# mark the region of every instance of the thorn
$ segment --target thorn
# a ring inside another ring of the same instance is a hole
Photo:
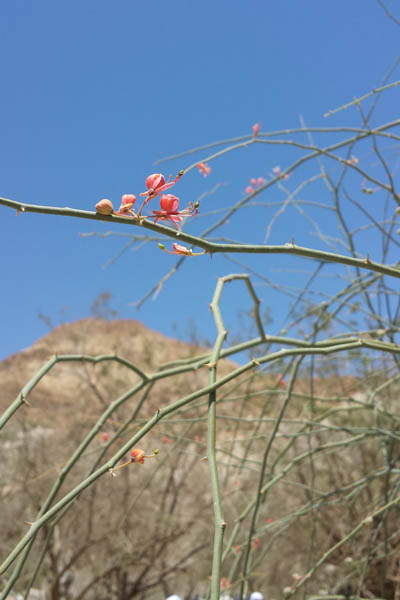
[[[22,395],[21,398],[22,398],[22,402],[26,404],[30,407],[33,408],[32,404],[28,401],[24,395]]]

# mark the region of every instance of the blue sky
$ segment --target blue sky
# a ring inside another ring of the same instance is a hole
[[[399,54],[399,29],[375,0],[326,2],[290,0],[202,1],[73,0],[69,2],[5,0],[0,3],[2,109],[1,114],[1,196],[27,203],[91,209],[100,198],[109,197],[118,208],[121,194],[143,192],[146,175],[160,169],[153,164],[160,158],[213,141],[247,134],[255,122],[262,122],[262,131],[299,127],[301,114],[308,126],[360,125],[354,107],[324,120],[323,114],[378,85]],[[105,269],[104,265],[122,249],[128,239],[119,237],[81,237],[78,233],[141,233],[135,228],[50,216],[28,214],[17,216],[11,209],[0,206],[2,251],[0,313],[0,359],[26,347],[48,331],[38,312],[50,317],[55,325],[90,315],[90,306],[97,295],[109,290],[113,295],[111,303],[121,318],[139,319],[147,326],[171,336],[188,337],[195,322],[200,337],[212,339],[214,328],[207,308],[218,276],[243,270],[221,256],[188,260],[176,276],[170,279],[156,299],[147,301],[138,312],[133,305],[175,264],[175,257],[161,253],[155,242],[135,251],[129,250]],[[184,226],[188,232],[198,233],[213,220],[207,213],[240,200],[250,177],[269,176],[274,165],[287,165],[297,154],[272,147],[257,147],[232,154],[212,163],[212,174],[205,179],[194,169],[174,189],[183,204],[221,186],[200,205],[203,217]],[[249,211],[217,235],[262,243],[269,217],[261,221]],[[286,243],[296,233],[296,243],[311,247],[318,244],[306,225],[298,223],[295,215],[287,215],[271,235],[271,243]],[[289,263],[276,256],[269,259],[258,257],[252,264],[282,284],[282,268],[311,269],[309,262],[297,259]],[[274,317],[273,331],[280,328],[289,305],[281,296],[258,282],[258,292]],[[250,306],[238,283],[228,292],[223,304],[228,325],[233,327],[238,313]],[[398,117],[399,93],[397,89],[386,92],[376,123]],[[164,174],[175,173],[195,160],[190,156],[162,165]],[[290,274],[290,284],[302,286],[301,276]],[[389,0],[386,7],[395,12],[397,2]],[[400,78],[397,70],[390,81]]]

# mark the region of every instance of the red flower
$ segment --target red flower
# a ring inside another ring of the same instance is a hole
[[[198,212],[198,203],[193,204],[191,201],[185,209],[179,211],[179,198],[171,194],[167,194],[160,197],[160,204],[161,210],[159,211],[153,210],[149,218],[155,218],[154,223],[160,220],[166,221],[171,220],[179,230],[179,223],[181,223],[184,217],[195,216]]]
[[[102,435],[102,439],[105,443],[106,442],[109,440],[109,434],[107,432],[103,432]]]
[[[260,539],[258,537],[253,541],[253,545],[254,549],[258,549],[260,547],[261,543]]]
[[[204,177],[208,176],[211,172],[211,168],[207,165],[207,163],[202,162],[197,165],[198,170],[202,173]]]
[[[253,135],[255,139],[258,135],[260,130],[260,123],[255,123],[252,128],[253,130]]]
[[[169,444],[170,443],[170,439],[166,436],[163,436],[162,438],[162,442],[165,444]]]

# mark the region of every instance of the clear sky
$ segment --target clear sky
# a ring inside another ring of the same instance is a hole
[[[142,193],[146,176],[162,168],[166,176],[194,162],[191,156],[155,167],[157,159],[206,143],[249,133],[253,124],[262,121],[262,131],[299,127],[301,115],[308,126],[360,125],[354,107],[324,120],[324,113],[379,85],[399,54],[399,26],[387,16],[377,0],[337,0],[333,3],[319,0],[204,0],[200,3],[189,0],[72,0],[63,3],[50,0],[3,0],[0,4],[1,85],[1,196],[27,203],[90,209],[103,197],[109,197],[117,208],[123,193]],[[16,216],[14,211],[0,205],[1,231],[0,359],[24,348],[49,331],[38,313],[49,316],[55,325],[90,315],[90,306],[97,295],[109,290],[113,295],[111,303],[122,318],[140,319],[146,326],[172,336],[187,338],[194,322],[201,337],[213,337],[213,325],[207,308],[218,276],[243,270],[220,256],[189,259],[154,300],[147,301],[139,311],[133,306],[173,265],[177,258],[160,252],[155,243],[123,253],[117,261],[103,268],[130,241],[125,237],[80,237],[79,233],[99,232],[142,233],[135,228],[60,217],[28,214]],[[205,179],[194,169],[174,189],[184,205],[221,184],[217,191],[206,197],[200,208],[203,214],[240,199],[250,177],[269,177],[273,167],[289,160],[272,147],[245,150],[212,163],[212,173]],[[268,220],[259,225],[248,211],[239,221],[217,235],[263,243]],[[311,247],[316,244],[307,226],[300,227],[292,215],[282,228],[274,229],[270,242],[280,244],[289,241],[295,229],[297,243]],[[274,317],[273,330],[281,327],[282,299],[259,283],[258,291]],[[238,288],[224,303],[229,320],[250,305]],[[382,121],[398,117],[399,90],[389,90],[380,115]],[[187,232],[199,233],[211,219],[206,216],[184,226]],[[279,257],[269,258],[265,273],[272,279],[281,263]],[[397,1],[387,0],[386,6],[400,17]],[[311,268],[309,263],[296,260],[296,268]],[[390,80],[400,79],[398,69]]]

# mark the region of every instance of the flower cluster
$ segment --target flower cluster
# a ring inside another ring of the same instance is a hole
[[[186,208],[179,210],[179,197],[170,193],[164,194],[183,176],[184,172],[182,169],[172,181],[171,177],[166,181],[164,177],[161,173],[156,173],[149,175],[146,179],[146,191],[139,195],[144,199],[137,212],[134,211],[133,207],[137,199],[135,195],[131,194],[124,194],[121,200],[121,204],[118,210],[114,211],[112,203],[109,199],[105,198],[99,201],[96,205],[96,209],[97,213],[107,216],[113,215],[132,217],[139,220],[143,217],[154,219],[154,223],[160,221],[170,221],[179,229],[183,219],[197,214],[199,203],[194,203],[190,202]],[[152,210],[150,215],[142,215],[143,208],[156,196],[160,196],[160,210]],[[211,169],[205,163],[201,163],[203,175],[207,175]]]
[[[248,181],[250,181],[250,185],[249,185],[245,188],[245,192],[246,194],[250,194],[265,183],[265,182],[264,178],[260,177],[256,178],[252,178]]]

